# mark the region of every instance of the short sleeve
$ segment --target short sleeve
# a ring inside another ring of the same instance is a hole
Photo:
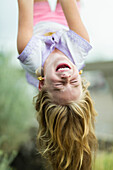
[[[86,59],[86,57],[91,49],[92,49],[92,46],[87,42],[89,41],[87,41],[73,31],[71,30],[67,31],[63,31],[63,34],[62,32],[60,43],[62,45],[58,45],[58,49],[64,53],[77,67],[79,70],[83,66]]]
[[[35,73],[36,69],[40,67],[42,62],[42,56],[41,58],[42,54],[41,55],[42,49],[41,51],[42,47],[42,43],[40,39],[36,36],[33,36],[23,51],[18,57],[18,58],[20,61],[22,66],[26,71],[35,76]]]

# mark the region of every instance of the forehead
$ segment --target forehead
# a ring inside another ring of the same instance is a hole
[[[53,101],[60,104],[64,104],[70,102],[71,101],[75,101],[79,99],[82,93],[82,86],[81,85],[77,87],[72,87],[68,89],[67,87],[64,91],[62,90],[53,90],[49,91],[51,95]]]

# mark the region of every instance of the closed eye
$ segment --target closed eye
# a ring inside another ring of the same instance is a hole
[[[58,82],[60,83],[55,83],[54,86],[54,90],[62,90],[64,87],[62,82]]]
[[[57,83],[53,85],[56,87],[62,86],[62,83]]]
[[[71,80],[70,83],[74,85],[78,84],[78,81],[76,80]]]
[[[55,86],[63,85],[62,84],[62,83],[56,83]]]
[[[59,87],[63,86],[63,84],[60,80],[59,82],[56,82],[52,85],[56,88],[57,87]]]

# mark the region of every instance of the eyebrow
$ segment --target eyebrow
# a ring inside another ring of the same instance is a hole
[[[79,84],[77,85],[73,86],[76,87],[80,86],[80,84]]]
[[[62,91],[62,89],[58,88],[53,88],[54,91]]]

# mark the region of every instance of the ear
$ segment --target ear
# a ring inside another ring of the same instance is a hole
[[[43,86],[44,86],[44,80],[39,80],[39,88],[38,86],[39,91],[41,91]]]

